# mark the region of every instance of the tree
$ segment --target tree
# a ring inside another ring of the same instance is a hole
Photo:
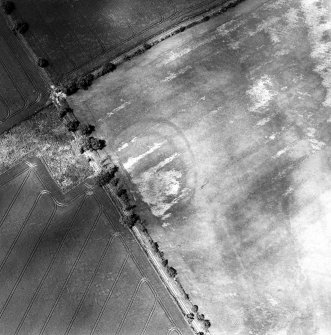
[[[5,14],[9,15],[10,14],[15,10],[15,4],[11,1],[7,1],[3,0],[2,2],[1,0],[1,7]]]
[[[187,316],[187,318],[193,320],[194,318],[194,314],[193,313],[189,313],[185,316]]]
[[[119,178],[115,177],[112,181],[112,185],[115,186],[117,186],[119,182]]]
[[[174,278],[177,274],[176,268],[175,270],[173,267],[168,267],[167,271],[170,277]]]
[[[67,125],[67,129],[72,132],[76,132],[79,126],[79,121],[77,120],[72,120],[68,122]]]
[[[105,140],[98,139],[94,137],[90,136],[92,137],[85,138],[83,141],[82,150],[85,151],[89,150],[92,151],[101,150],[105,147],[106,143]]]
[[[205,314],[199,314],[198,312],[197,317],[197,318],[199,321],[203,321],[205,316],[203,315]]]
[[[211,324],[212,323],[208,320],[204,320],[204,326],[206,330],[210,328]]]
[[[37,65],[42,68],[44,68],[48,66],[49,64],[48,60],[44,58],[38,58]]]
[[[78,91],[78,87],[76,81],[74,80],[71,81],[65,84],[65,86],[63,88],[64,93],[68,95],[71,95],[77,92]]]
[[[81,134],[84,136],[88,136],[95,130],[95,126],[88,124],[83,124],[85,125],[81,125],[80,130]]]
[[[116,194],[120,197],[124,195],[125,194],[127,194],[127,190],[121,187],[117,189]]]
[[[160,251],[159,250],[159,246],[157,242],[153,242],[152,247],[152,249],[156,252]]]
[[[96,178],[96,182],[99,186],[103,186],[109,183],[115,176],[115,174],[117,170],[117,166],[113,166],[113,167],[107,170],[102,170]]]
[[[94,151],[103,149],[105,146],[105,140],[98,139],[93,137],[90,137],[89,140],[90,146],[93,151],[94,149]]]
[[[169,260],[166,259],[162,260],[162,265],[165,267],[169,266],[168,265],[168,261]]]
[[[63,107],[59,112],[59,116],[60,118],[64,118],[68,113],[72,113],[74,111],[69,107]]]
[[[125,216],[123,220],[123,224],[129,227],[130,228],[132,228],[139,219],[140,219],[138,215],[136,214],[132,214],[128,216]]]
[[[198,306],[197,305],[193,305],[192,308],[192,312],[197,313],[198,311]]]
[[[89,74],[85,76],[80,78],[77,83],[79,88],[81,88],[85,90],[87,90],[90,85],[91,87],[92,81],[93,83],[94,76],[91,74]]]
[[[112,72],[116,70],[116,65],[110,62],[108,63],[107,63],[103,66],[101,71],[102,75],[106,74],[110,72]]]
[[[151,44],[147,43],[144,44],[144,49],[147,50],[151,49],[152,45],[151,47]]]
[[[29,26],[27,22],[21,21],[16,21],[14,27],[14,31],[19,32],[17,33],[23,34],[27,32],[29,28]]]

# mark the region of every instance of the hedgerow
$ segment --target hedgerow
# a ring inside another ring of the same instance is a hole
[[[16,21],[14,24],[13,30],[18,33],[23,34],[27,32],[29,28],[29,26],[27,22],[23,21]]]
[[[49,64],[48,60],[44,58],[38,58],[37,65],[42,68],[44,68],[48,66]]]
[[[88,125],[84,124],[80,126],[80,131],[83,136],[88,136],[95,130],[95,126],[94,125],[86,124]]]
[[[79,124],[80,124],[78,120],[70,120],[66,125],[68,130],[72,132],[76,132],[78,130]]]

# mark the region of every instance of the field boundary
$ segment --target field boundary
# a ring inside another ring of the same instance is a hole
[[[122,47],[122,45],[116,47],[115,57],[110,55],[110,51],[106,50],[104,54],[99,55],[70,71],[61,77],[57,78],[45,69],[40,70],[46,75],[48,82],[58,85],[66,85],[73,81],[76,81],[85,76],[93,73],[94,79],[99,77],[104,74],[103,68],[104,64],[111,63],[118,65],[133,58],[134,57],[141,54],[150,48],[164,40],[211,18],[224,13],[245,0],[228,0],[221,4],[214,4],[208,8],[201,9],[199,12],[191,14],[199,5],[189,8],[180,16],[176,18],[176,22],[171,27],[165,28],[162,31],[144,38],[144,33],[157,25],[163,24],[162,19],[161,22],[155,23],[122,43],[124,44],[134,38],[141,36],[141,40],[137,42],[135,46]],[[32,59],[36,62],[38,59],[36,52],[30,45],[27,38],[23,35],[17,34],[22,43],[29,52]],[[5,19],[10,29],[14,26],[17,19],[15,14],[5,16]],[[149,47],[145,48],[146,44]],[[168,19],[174,15],[172,14]]]
[[[4,18],[4,22],[1,22],[1,30],[7,30],[9,31],[1,31],[2,39],[14,61],[17,66],[17,70],[20,71],[33,90],[34,94],[33,101],[29,100],[30,97],[25,96],[21,86],[15,79],[5,63],[5,59],[0,61],[0,63],[18,94],[22,100],[22,106],[13,112],[5,100],[0,95],[0,99],[6,109],[6,114],[2,120],[0,120],[0,133],[7,131],[19,122],[29,117],[42,109],[46,106],[50,104],[47,93],[48,93],[49,80],[46,73],[42,71],[37,66],[31,55],[29,48],[27,48],[19,37],[15,37],[7,36],[7,33],[10,33],[7,22],[7,17],[0,13],[0,18]],[[35,111],[30,111],[35,108]]]
[[[169,275],[162,264],[162,258],[159,251],[155,252],[153,246],[155,243],[143,225],[139,223],[130,228],[131,232],[140,247],[147,256],[148,261],[150,262],[178,307],[182,313],[191,329],[197,334],[205,334],[212,335],[213,333],[208,329],[204,329],[203,325],[195,318],[193,320],[188,316],[191,314],[194,305],[179,280],[177,276],[173,277]],[[179,24],[170,29],[147,40],[141,42],[141,44],[116,58],[111,62],[116,67],[143,53],[147,50],[144,46],[147,42],[152,47],[169,38],[187,29],[224,13],[245,0],[229,0],[228,2],[206,11],[202,14],[198,15]],[[106,170],[111,166],[115,165],[112,157],[101,150],[88,153],[86,157],[96,163],[98,168],[97,173],[101,170]],[[115,188],[109,184],[102,186],[111,201],[125,219],[129,214],[124,205],[117,193]],[[119,178],[126,184],[131,184],[130,179],[126,172],[121,165],[117,162],[119,169]],[[93,75],[93,80],[106,74],[103,66],[93,69],[88,73]],[[64,95],[54,104],[61,110],[61,104],[69,105],[66,99],[66,94],[60,93]],[[78,120],[73,111],[68,118]],[[262,4],[271,0],[265,0]]]
[[[229,0],[221,5],[217,5],[205,10],[191,18],[183,19],[183,21],[172,28],[140,42],[138,46],[122,53],[116,58],[109,60],[106,56],[100,57],[104,64],[110,61],[117,66],[141,54],[150,48],[167,39],[187,29],[224,13],[245,0]],[[178,307],[185,317],[192,311],[193,304],[177,279],[168,275],[161,264],[161,258],[150,245],[154,243],[149,234],[143,231],[143,226],[138,224],[133,226],[130,233],[134,238],[138,245],[147,256],[147,260],[151,264]],[[124,208],[123,204],[116,193],[109,184],[103,187],[103,188],[111,201],[123,218],[127,217],[128,213]],[[112,158],[108,155],[101,151],[88,154],[87,158],[92,157],[99,169],[107,169],[109,165],[114,165]],[[82,75],[93,74],[93,80],[105,74],[103,66],[93,66],[90,61],[86,67],[82,66],[81,71]],[[59,111],[65,106],[69,106],[65,96],[62,92],[63,96],[58,96],[52,101]],[[202,325],[194,319],[189,325],[196,333],[211,334],[209,330],[203,329]],[[37,56],[29,45],[24,36],[20,35],[20,39],[30,52],[32,58],[36,60]],[[79,121],[73,112],[63,118],[67,123],[74,120]],[[127,180],[127,176],[120,166],[119,172],[121,179]],[[79,192],[81,186],[78,186],[64,195],[66,197],[72,194],[72,192]],[[47,78],[48,82],[52,87],[52,79],[49,73],[42,69]],[[12,18],[8,16],[7,21],[10,25],[14,23]],[[148,44],[148,49],[144,46]],[[61,193],[56,186],[57,191]]]
[[[81,199],[70,221],[73,223],[85,200],[89,196],[93,197],[98,207],[92,226],[87,230],[89,231],[74,263],[65,281],[61,286],[60,292],[53,304],[46,321],[43,326],[41,333],[45,330],[52,315],[62,295],[66,284],[71,276],[90,237],[101,216],[103,214],[107,222],[111,229],[112,233],[101,254],[96,268],[93,273],[94,277],[106,253],[107,249],[115,238],[118,238],[126,253],[124,261],[121,266],[122,271],[127,261],[130,258],[139,274],[140,280],[126,306],[126,312],[118,326],[118,333],[127,319],[127,315],[131,308],[141,285],[146,284],[153,297],[151,311],[147,314],[142,334],[146,331],[152,315],[157,305],[163,310],[165,317],[169,320],[168,330],[174,329],[179,334],[188,334],[189,329],[179,309],[174,311],[173,308],[177,305],[168,292],[162,281],[150,260],[146,256],[138,241],[134,236],[134,233],[120,223],[121,213],[116,205],[106,192],[100,188],[84,182],[79,185],[74,189],[64,195],[54,182],[41,159],[34,157],[16,165],[0,175],[0,187],[4,187],[8,183],[21,175],[26,174],[15,193],[15,195],[12,200],[0,221],[0,225],[10,211],[29,176],[34,175],[38,181],[41,190],[36,193],[36,198],[33,203],[32,207],[24,220],[26,222],[41,197],[45,194],[49,194],[52,200],[53,208],[48,221],[34,247],[32,253],[25,264],[29,264],[31,258],[34,253],[41,238],[52,221],[55,214],[56,208],[68,206],[77,200]],[[6,310],[8,304],[11,299],[22,276],[20,275],[0,311],[0,319]],[[42,279],[32,297],[32,303],[50,270],[57,253],[55,253],[44,274]],[[28,311],[32,306],[30,301],[28,309],[24,314],[18,329],[20,329]],[[120,271],[111,287],[114,288],[121,272]],[[85,293],[91,287],[91,277],[90,281],[85,289]],[[4,263],[7,257],[5,257],[0,266],[0,272]],[[76,315],[74,313],[72,321],[69,325],[71,327]],[[76,312],[82,306],[79,303]],[[102,315],[104,308],[98,313]],[[24,266],[22,271],[25,271],[27,266]],[[96,321],[96,326],[99,321],[99,316]],[[106,306],[108,299],[103,303]],[[17,233],[21,234],[23,228]],[[86,294],[80,299],[85,299]]]

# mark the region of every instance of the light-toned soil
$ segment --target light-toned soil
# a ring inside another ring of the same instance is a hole
[[[331,189],[330,168],[331,149],[329,71],[330,47],[328,13],[321,1],[310,0],[247,1],[232,11],[191,29],[170,39],[97,81],[88,91],[81,91],[70,99],[78,118],[97,125],[97,135],[106,139],[108,152],[120,163],[132,182],[132,189],[141,201],[140,210],[149,222],[149,231],[179,273],[181,281],[193,300],[212,323],[211,332],[215,334],[262,335],[323,335],[331,333],[331,287],[330,276],[331,234],[329,223]]]
[[[24,160],[28,157],[35,156],[43,159],[48,168],[50,173],[62,191],[66,192],[78,185],[88,177],[94,174],[85,157],[79,154],[79,143],[67,129],[58,116],[56,108],[51,106],[37,114],[28,120],[23,122],[4,133],[0,135],[0,173],[2,173],[15,164]]]

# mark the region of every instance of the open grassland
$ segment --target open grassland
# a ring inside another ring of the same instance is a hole
[[[77,188],[63,196],[40,161],[36,159],[30,159],[16,166],[0,176],[0,333],[8,335],[42,335],[85,334],[148,335],[191,334],[190,329],[140,247],[129,230],[119,224],[119,213],[101,188],[94,189],[90,184],[82,184]]]
[[[47,91],[46,84],[38,68],[29,57],[18,38],[11,32],[5,22],[4,19],[0,13],[0,134],[19,122],[33,115],[36,111],[44,106],[47,100]]]
[[[111,74],[97,80],[90,89],[69,98],[79,118],[97,124],[97,135],[107,139],[107,149],[120,164],[132,182],[132,189],[141,201],[141,214],[148,218],[150,234],[178,270],[183,285],[193,300],[212,322],[211,332],[216,334],[259,335],[331,334],[331,259],[330,203],[331,195],[330,162],[331,157],[330,94],[330,17],[323,1],[308,0],[245,1],[233,11],[195,27],[165,41]]]
[[[54,80],[62,80],[101,64],[105,61],[113,58],[158,34],[189,18],[225,2],[224,0],[98,0],[94,1],[86,0],[77,1],[67,0],[56,1],[50,0],[15,0],[16,6],[15,16],[29,23],[29,31],[24,35],[37,56],[47,58],[50,63],[49,72]]]

